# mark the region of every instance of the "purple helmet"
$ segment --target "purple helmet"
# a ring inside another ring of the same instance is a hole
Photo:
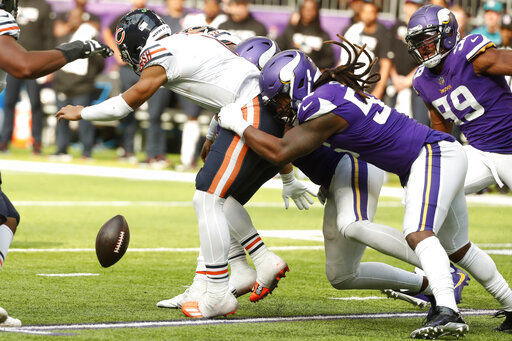
[[[291,101],[291,110],[285,120],[287,123],[291,123],[295,118],[296,112],[303,98],[310,94],[312,90],[314,82],[320,77],[321,72],[309,57],[301,51],[297,50],[288,50],[279,53],[270,59],[262,69],[259,81],[261,93],[264,101],[270,104],[275,104],[275,97],[280,94],[287,94]]]
[[[273,56],[281,50],[273,40],[265,37],[257,36],[245,40],[238,45],[234,50],[238,55],[246,59],[255,65],[261,70],[268,61]]]
[[[458,24],[454,15],[448,9],[434,5],[426,5],[417,10],[412,16],[408,24],[408,29],[406,39],[410,53],[418,62],[428,68],[432,68],[439,64],[444,57],[454,48],[460,37],[458,30]]]

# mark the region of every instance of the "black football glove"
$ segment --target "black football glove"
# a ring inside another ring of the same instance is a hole
[[[113,55],[113,50],[106,45],[95,40],[88,40],[86,41],[75,41],[67,43],[62,44],[56,47],[56,49],[61,51],[66,59],[68,63],[81,58],[88,58],[95,55],[100,55],[105,58],[109,57]]]

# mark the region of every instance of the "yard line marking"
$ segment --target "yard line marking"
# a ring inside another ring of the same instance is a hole
[[[9,252],[29,253],[52,252],[95,252],[95,249],[91,248],[61,248],[63,249],[55,248],[46,249],[30,248],[10,248]],[[199,252],[199,248],[129,248],[126,252]],[[282,251],[311,250],[322,250],[325,248],[322,246],[279,246],[275,247],[270,247],[271,250]]]
[[[314,315],[308,316],[273,317],[251,318],[202,319],[171,320],[165,321],[145,321],[123,322],[115,322],[80,324],[35,325],[16,328],[17,330],[26,331],[50,331],[85,330],[136,328],[180,327],[185,326],[210,325],[243,324],[266,323],[295,322],[326,321],[358,319],[383,319],[424,317],[427,312],[404,312],[400,313],[385,313],[363,314]],[[497,310],[482,310],[462,309],[461,312],[466,316],[493,315]]]
[[[98,276],[101,274],[97,273],[64,273],[62,274],[36,274],[37,276],[54,277],[74,277],[93,276]]]
[[[41,335],[60,336],[71,336],[76,334],[64,333],[58,333],[49,331],[33,330],[29,330],[21,329],[24,327],[15,327],[17,328],[9,327],[0,327],[0,332],[18,333],[23,334]]]
[[[355,301],[373,300],[377,300],[388,299],[387,297],[377,296],[367,296],[365,297],[354,296],[350,297],[330,297],[327,299],[336,300]]]
[[[39,173],[107,177],[139,180],[185,182],[191,183],[195,182],[196,173],[186,173],[167,170],[151,170],[101,166],[84,165],[43,162],[8,160],[0,159],[0,169],[8,171],[13,171],[29,173]],[[486,194],[482,195],[467,195],[466,198],[468,203],[480,205],[512,206],[512,197],[504,195],[499,195]],[[403,198],[403,188],[383,186],[380,193],[381,197]],[[282,184],[279,179],[271,179],[262,186],[267,188],[282,189]],[[305,185],[316,193],[318,186],[306,180]]]
[[[102,207],[120,207],[141,206],[145,207],[147,206],[151,207],[155,206],[162,207],[192,207],[192,201],[13,201],[14,206],[21,207]],[[275,208],[282,208],[284,204],[281,202],[250,202],[243,206],[248,207]],[[398,207],[402,206],[400,202],[395,202],[385,201],[379,203],[379,207]],[[317,208],[323,208],[322,204],[316,202],[310,207]]]

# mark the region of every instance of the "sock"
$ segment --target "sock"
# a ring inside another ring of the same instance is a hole
[[[249,266],[246,255],[245,250],[237,240],[233,238],[231,238],[231,242],[228,257],[228,262],[230,265],[235,264],[245,264]]]
[[[453,283],[450,268],[450,263],[447,255],[437,237],[432,236],[423,240],[417,244],[415,251],[421,262],[422,268],[428,278],[430,287],[435,298],[438,306],[444,306],[458,312],[455,300]]]
[[[490,256],[475,245],[473,243],[465,255],[457,264],[470,273],[503,307],[507,311],[512,311],[512,292],[508,284],[503,277],[498,271],[494,262]]]
[[[391,227],[370,222],[370,221],[365,220],[363,221],[359,221],[349,224],[341,233],[347,238],[368,246],[382,253],[396,258],[415,266],[420,266],[420,262],[417,256],[407,243],[402,232]]]
[[[13,239],[13,232],[7,225],[3,224],[1,225],[0,226],[0,269],[2,269],[4,263],[7,255],[8,250]]]
[[[395,290],[406,289],[415,292],[419,292],[421,288],[423,280],[423,276],[412,273],[383,263],[371,262],[365,262],[360,264],[355,275],[337,284],[333,284],[334,287],[338,289],[391,289]]]
[[[194,160],[196,149],[197,144],[200,137],[200,129],[199,124],[197,120],[188,120],[183,126],[181,146],[181,153],[180,157],[182,164],[189,167],[192,166]]]
[[[206,271],[208,280],[207,289],[207,294],[217,299],[222,299],[226,294],[229,290],[228,282],[229,282],[228,266],[227,261],[226,263],[213,265],[214,264],[206,264]]]
[[[201,281],[205,281],[207,279],[206,272],[206,268],[203,256],[202,255],[200,251],[197,259],[197,263],[196,270],[194,278],[194,282],[197,280]]]
[[[224,212],[230,228],[230,233],[233,239],[239,243],[251,257],[257,267],[264,254],[268,251],[266,247],[254,226],[249,215],[243,206],[233,198],[230,197],[226,199],[224,206]],[[233,251],[233,256],[235,256],[235,251]]]

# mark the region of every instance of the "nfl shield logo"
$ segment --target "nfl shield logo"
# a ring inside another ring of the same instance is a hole
[[[444,85],[445,83],[445,81],[443,77],[439,77],[439,79],[438,80],[440,85]]]

